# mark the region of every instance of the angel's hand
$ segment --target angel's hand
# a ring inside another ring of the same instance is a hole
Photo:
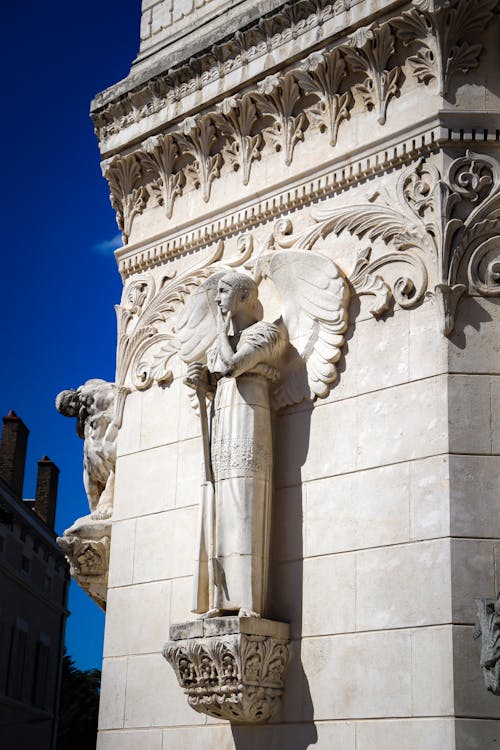
[[[205,365],[195,362],[188,365],[186,377],[184,381],[186,385],[187,385],[195,390],[199,390],[206,391],[210,389],[210,386],[208,378],[208,371]]]
[[[216,313],[217,333],[220,334],[227,334],[227,321],[218,305],[216,309]]]

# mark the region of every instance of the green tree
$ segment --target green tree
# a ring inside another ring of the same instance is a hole
[[[77,668],[72,658],[65,651],[63,662],[57,750],[95,750],[96,744],[100,681],[101,673],[98,669],[82,670]]]

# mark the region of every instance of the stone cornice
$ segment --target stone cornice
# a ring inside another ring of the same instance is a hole
[[[390,11],[405,0],[297,0],[285,4],[277,11],[272,11],[247,27],[194,56],[188,62],[184,59],[165,71],[155,72],[144,80],[137,71],[125,80],[98,95],[91,104],[91,113],[102,154],[108,155],[124,147],[135,136],[130,133],[139,122],[148,121],[141,129],[141,136],[199,109],[200,101],[199,93],[203,90],[203,103],[225,94],[276,68],[277,64],[306,51],[340,38],[350,30]]]
[[[306,141],[312,134],[323,133],[334,156],[339,134],[353,111],[367,110],[382,127],[391,113],[392,100],[404,93],[403,54],[407,56],[406,78],[411,77],[411,87],[432,85],[435,90],[446,90],[456,72],[467,72],[479,64],[482,45],[474,42],[477,34],[492,19],[497,0],[449,0],[453,4],[442,7],[414,0],[415,7],[382,23],[358,28],[338,46],[309,54],[282,72],[269,75],[239,95],[227,97],[198,115],[187,118],[164,134],[147,138],[133,150],[104,160],[101,167],[111,187],[111,199],[126,243],[131,233],[134,219],[149,205],[162,205],[167,219],[171,219],[175,202],[191,190],[199,191],[204,202],[210,204],[213,183],[220,177],[222,169],[239,172],[243,186],[248,185],[263,151],[276,152],[287,168],[292,164],[297,144]],[[333,163],[333,158],[322,157],[323,163]]]

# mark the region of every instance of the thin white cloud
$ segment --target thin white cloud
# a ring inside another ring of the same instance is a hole
[[[96,243],[91,248],[96,252],[103,254],[111,254],[113,251],[122,246],[122,237],[121,233],[117,233],[115,236],[108,240],[106,240]]]

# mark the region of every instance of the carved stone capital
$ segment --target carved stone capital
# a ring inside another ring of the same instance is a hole
[[[70,573],[73,578],[104,612],[106,607],[110,541],[111,537],[111,519],[101,520],[94,520],[90,515],[77,520],[74,525],[65,531],[63,536],[57,538],[57,542],[65,554],[70,566]]]
[[[254,723],[265,722],[275,714],[283,694],[285,677],[290,653],[288,624],[252,617],[238,617],[234,616],[209,619],[172,625],[170,629],[170,641],[165,644],[163,654],[176,673],[179,684],[186,694],[189,705],[195,710],[213,717],[237,723]]]

